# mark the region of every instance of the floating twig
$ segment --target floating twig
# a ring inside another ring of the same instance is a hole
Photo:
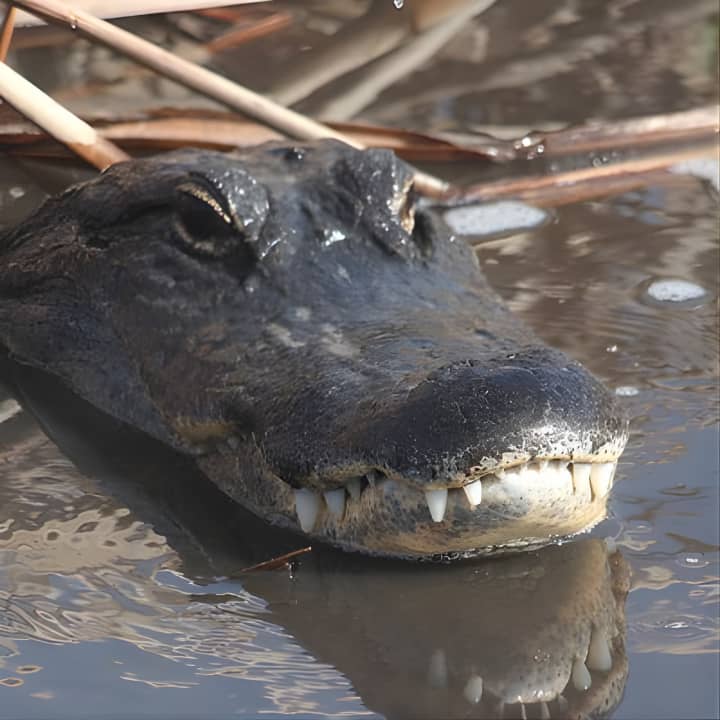
[[[546,175],[515,178],[479,183],[463,189],[457,199],[464,201],[473,200],[482,202],[504,198],[515,198],[539,206],[557,206],[624,192],[647,185],[651,179],[658,179],[669,168],[679,163],[698,158],[717,156],[717,141],[690,148],[601,166]]]
[[[102,170],[117,162],[129,159],[128,155],[114,144],[103,137],[92,127],[80,119],[5,64],[0,62],[0,96],[21,113],[71,150],[96,168]]]
[[[207,50],[214,53],[222,51],[276,32],[289,26],[292,21],[292,16],[287,12],[277,12],[252,23],[238,23],[210,41],[205,46]]]
[[[300,549],[295,550],[280,556],[243,569],[239,572],[244,573],[259,571],[282,569],[288,566],[289,561],[312,550],[311,545]]]

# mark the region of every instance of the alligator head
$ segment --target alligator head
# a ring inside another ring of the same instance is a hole
[[[609,392],[577,363],[544,345],[508,311],[482,275],[473,251],[430,213],[415,207],[411,170],[386,150],[358,151],[330,141],[300,146],[266,145],[229,154],[187,150],[116,165],[96,179],[69,189],[0,241],[0,340],[18,359],[59,376],[72,390],[109,414],[194,457],[200,468],[231,497],[263,518],[348,549],[393,556],[466,555],[534,545],[584,530],[603,518],[615,464],[627,438],[627,424]]]

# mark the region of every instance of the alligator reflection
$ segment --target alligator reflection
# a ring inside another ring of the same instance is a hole
[[[201,654],[213,635],[211,654],[223,662],[212,673],[247,679],[249,663],[257,662],[258,628],[262,623],[281,625],[302,647],[349,679],[367,707],[390,718],[521,717],[584,717],[610,714],[621,698],[628,670],[624,646],[624,604],[630,577],[624,559],[600,540],[590,539],[504,559],[444,566],[410,564],[350,557],[319,548],[304,557],[292,578],[282,571],[238,574],[238,569],[299,546],[298,539],[254,520],[191,470],[182,459],[104,419],[41,375],[11,367],[19,397],[83,474],[64,459],[23,412],[4,423],[0,449],[6,468],[0,490],[0,645],[17,649],[15,641],[32,637],[62,643],[118,637],[146,650],[181,660],[188,652],[149,638],[181,631]],[[173,563],[196,593],[190,597],[161,582],[157,573]],[[120,588],[125,573],[127,582],[143,585],[122,597],[107,591],[108,583]],[[243,597],[242,610],[218,592],[218,576],[238,577],[219,584],[235,598]],[[189,604],[215,608],[211,615],[188,612]],[[71,602],[59,576],[76,586]]]

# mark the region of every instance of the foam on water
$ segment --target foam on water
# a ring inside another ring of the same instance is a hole
[[[664,279],[652,282],[648,287],[646,293],[653,299],[660,302],[667,302],[680,303],[698,299],[704,297],[706,292],[702,287],[692,282],[680,279]]]
[[[548,213],[541,209],[518,201],[499,201],[495,202],[451,208],[444,213],[444,219],[453,232],[462,235],[483,236],[528,229],[539,226],[547,221]]]

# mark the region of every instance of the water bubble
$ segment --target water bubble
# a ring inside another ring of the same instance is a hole
[[[10,188],[9,188],[8,192],[11,198],[15,199],[19,199],[25,195],[25,189],[19,186],[15,186]]]
[[[710,563],[704,557],[702,553],[687,553],[686,555],[677,559],[678,564],[683,567],[695,569],[706,567]]]
[[[404,4],[404,0],[393,0],[393,4],[396,9],[400,10],[402,9]]]
[[[639,394],[639,389],[633,386],[620,386],[615,389],[615,394],[622,397],[630,397],[635,396]]]

